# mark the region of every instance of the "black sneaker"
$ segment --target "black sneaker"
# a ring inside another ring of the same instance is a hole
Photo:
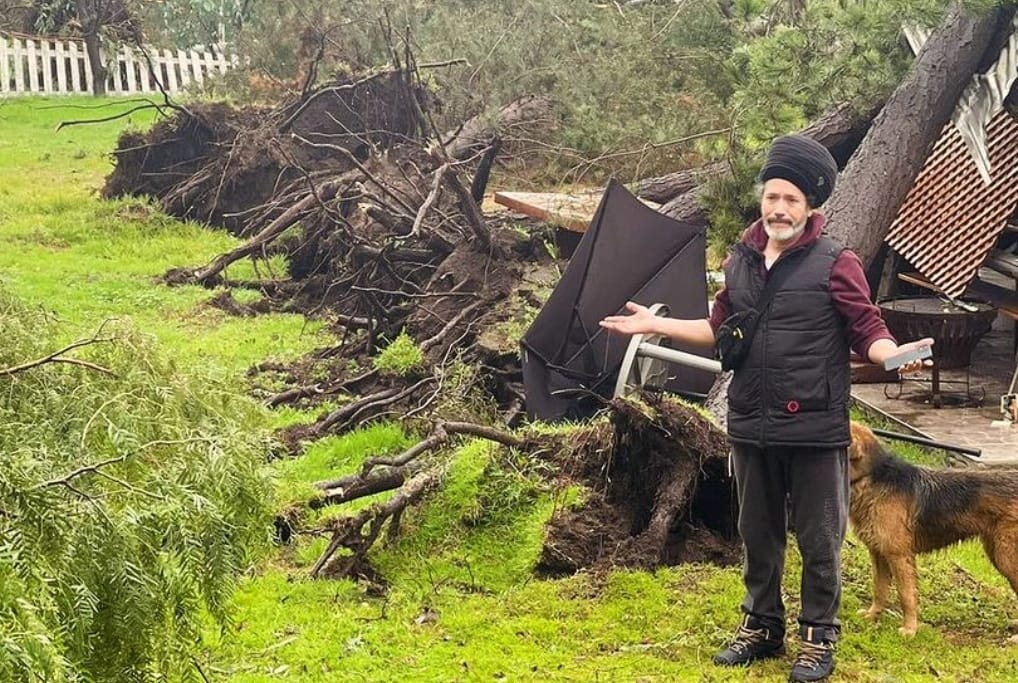
[[[801,625],[799,629],[800,642],[799,649],[789,680],[796,683],[802,683],[820,681],[830,676],[834,669],[834,658],[836,633],[833,629]]]
[[[769,627],[762,621],[751,615],[745,615],[744,619],[738,630],[732,643],[714,657],[714,663],[723,666],[732,666],[747,665],[755,661],[780,656],[785,653],[783,631]]]

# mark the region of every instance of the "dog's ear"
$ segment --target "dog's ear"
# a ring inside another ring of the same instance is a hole
[[[856,460],[861,459],[868,450],[871,451],[875,448],[879,448],[879,443],[871,430],[863,424],[852,421],[850,427],[851,442],[849,448],[849,460]]]

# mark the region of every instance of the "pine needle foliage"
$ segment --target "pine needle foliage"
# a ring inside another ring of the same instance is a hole
[[[111,370],[113,374],[76,364],[50,362],[0,377],[0,681],[48,681],[131,682],[202,680],[193,658],[200,634],[212,622],[229,627],[229,605],[236,578],[268,538],[268,485],[261,468],[266,445],[256,425],[257,413],[250,403],[199,378],[184,377],[156,354],[143,334],[113,322],[101,334],[110,341],[79,347],[65,355]],[[65,345],[53,337],[59,331],[42,311],[30,310],[0,289],[0,321],[5,339],[0,348],[0,370],[44,357]]]

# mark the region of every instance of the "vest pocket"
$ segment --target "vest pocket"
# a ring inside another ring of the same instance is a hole
[[[744,368],[734,372],[728,391],[729,408],[734,411],[742,413],[758,412],[762,403],[761,380],[761,371],[757,368]]]
[[[772,408],[788,414],[802,412],[830,410],[830,388],[826,358],[815,357],[795,357],[786,359],[781,368],[774,369],[767,377],[772,389],[768,403]]]

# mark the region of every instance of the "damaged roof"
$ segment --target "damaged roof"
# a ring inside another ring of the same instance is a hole
[[[946,126],[898,213],[886,237],[887,244],[909,261],[932,282],[952,297],[960,296],[974,278],[1018,204],[1018,122],[1004,109],[993,116],[986,128],[986,149],[991,171],[990,183],[986,183],[956,126],[952,122]]]
[[[976,75],[963,92],[952,115],[952,121],[945,126],[889,230],[885,242],[914,265],[933,284],[952,297],[959,297],[975,277],[1018,204],[1018,122],[1003,106],[1018,74],[1018,16],[1012,20],[1012,31],[992,67],[984,73]],[[906,36],[916,53],[926,39],[924,32],[906,29]]]

